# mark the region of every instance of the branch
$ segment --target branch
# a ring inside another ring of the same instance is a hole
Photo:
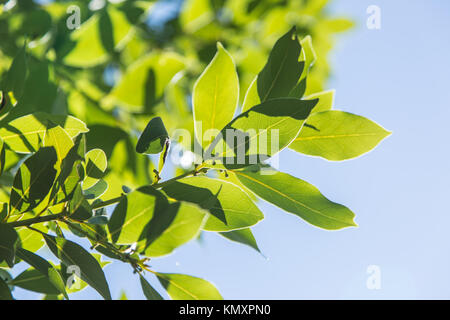
[[[67,215],[67,212],[61,212],[63,213],[49,215],[45,216],[41,216],[24,220],[7,223],[5,224],[7,225],[14,228],[18,227],[29,226],[33,224],[57,220]]]

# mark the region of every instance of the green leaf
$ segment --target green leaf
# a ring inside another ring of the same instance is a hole
[[[242,113],[248,110],[254,106],[261,104],[261,100],[258,93],[257,86],[257,77],[254,78],[254,79],[247,90],[246,95],[245,95],[242,109]]]
[[[17,251],[17,256],[23,260],[47,277],[51,284],[61,293],[68,299],[67,294],[65,290],[65,284],[59,272],[48,262],[44,259],[30,251],[26,250],[20,247]]]
[[[59,290],[55,288],[55,287],[50,281],[48,277],[41,272],[33,268],[29,268],[20,274],[11,281],[12,285],[31,291],[46,294],[60,294]]]
[[[70,217],[71,219],[76,220],[82,221],[91,218],[93,214],[91,206],[85,197],[82,191],[81,185],[79,183],[73,194],[73,196],[69,203]]]
[[[86,168],[85,170],[86,176],[83,182],[83,189],[87,189],[95,185],[99,179],[103,178],[104,175],[107,168],[107,159],[106,155],[104,151],[100,149],[93,149],[86,153],[85,158],[86,164]]]
[[[207,147],[215,136],[226,124],[232,120],[238,103],[239,95],[239,82],[235,64],[231,56],[219,42],[216,55],[194,85],[192,102],[193,104],[193,112],[195,124],[195,132],[197,140],[203,148]],[[209,131],[214,129],[216,132]]]
[[[29,211],[37,207],[48,195],[53,185],[57,173],[54,167],[57,160],[57,156],[54,147],[43,147],[37,152],[25,161],[20,167],[14,179],[13,186],[11,193],[9,214],[14,215]]]
[[[44,142],[44,147],[52,147],[55,149],[57,156],[58,172],[60,168],[63,161],[74,144],[71,138],[68,134],[62,127],[58,125],[58,126],[48,129],[45,135]]]
[[[70,39],[63,47],[59,54],[64,56],[62,61],[67,65],[77,67],[91,67],[106,61],[112,51],[121,49],[129,40],[132,27],[128,21],[126,15],[112,6],[108,6],[107,11],[103,10],[99,11],[88,20],[82,24],[80,28],[70,33]]]
[[[40,233],[33,230],[29,229],[26,227],[16,229],[20,238],[21,246],[24,249],[34,252],[38,251],[44,244]],[[47,229],[41,224],[34,224],[33,227],[44,232]]]
[[[114,210],[110,219],[108,226],[113,241],[122,244],[132,244],[141,240],[146,239],[150,222],[156,212],[164,212],[168,205],[168,200],[164,195],[150,186],[142,187],[124,196]]]
[[[4,261],[8,264],[8,266],[12,268],[14,264],[14,260],[16,251],[20,244],[20,239],[17,233],[14,229],[9,226],[5,224],[0,224],[0,264]]]
[[[39,147],[40,143],[44,140],[44,136],[50,124],[58,125],[65,129],[65,130],[71,138],[75,138],[78,134],[89,131],[86,126],[82,121],[71,116],[53,115],[42,113],[34,113],[16,119],[7,124],[5,127],[0,128],[0,136],[9,147],[16,152],[23,153],[28,153],[35,152]]]
[[[250,228],[246,228],[244,229],[237,230],[226,232],[220,232],[219,234],[224,237],[232,241],[240,243],[249,246],[257,251],[261,253],[256,241]]]
[[[223,129],[205,153],[206,161],[214,167],[215,162],[228,169],[234,169],[262,162],[273,156],[286,147],[293,141],[300,131],[306,119],[317,102],[317,100],[308,101],[290,98],[278,98],[267,101],[248,110],[237,117]]]
[[[59,258],[66,267],[72,266],[79,266],[81,279],[87,283],[102,295],[106,300],[111,300],[110,290],[103,271],[98,261],[82,247],[72,241],[61,238],[48,235],[43,235],[45,241],[53,254]]]
[[[182,57],[172,52],[167,52],[158,54],[152,53],[140,59],[127,68],[127,72],[122,77],[119,82],[112,91],[105,101],[116,102],[130,111],[135,112],[141,112],[149,108],[155,103],[155,99],[160,98],[163,94],[166,87],[174,76],[185,67],[185,63]],[[111,103],[112,107],[115,104]]]
[[[309,35],[300,41],[302,48],[301,56],[299,60],[304,62],[304,67],[299,80],[298,84],[293,88],[289,94],[289,97],[302,98],[307,88],[307,78],[310,70],[312,66],[315,62],[317,58],[315,51],[312,44],[312,40]]]
[[[335,90],[327,90],[329,91],[324,91],[312,94],[304,98],[306,100],[313,100],[317,99],[319,100],[311,112],[311,114],[320,112],[325,111],[331,110],[334,104],[334,102]]]
[[[170,297],[175,300],[221,300],[223,299],[216,287],[209,282],[203,279],[187,275],[179,274],[161,273],[157,273],[157,277],[161,284],[167,291]]]
[[[391,133],[374,122],[364,117],[341,111],[327,111],[313,114],[308,118],[307,123],[302,130],[299,135],[289,147],[294,150],[308,155],[317,156],[334,161],[340,161],[354,158],[366,153],[374,148],[385,138]]]
[[[261,166],[253,166],[241,171],[235,171],[238,178],[247,188],[263,199],[279,207],[288,212],[295,214],[311,224],[324,229],[331,230],[335,230],[356,225],[353,220],[355,214],[346,207],[331,201],[324,197],[316,187],[302,180],[285,173],[279,172],[272,168],[266,167],[261,171]]]
[[[142,289],[143,292],[147,300],[164,300],[162,296],[156,291],[142,275],[140,275],[140,281]]]
[[[163,191],[170,197],[180,201],[190,202],[196,204],[211,213],[204,227],[204,230],[211,231],[228,231],[245,228],[253,225],[263,219],[263,214],[243,190],[231,183],[225,181],[202,176],[184,178],[163,187]]]
[[[4,169],[5,163],[5,146],[2,138],[0,136],[0,177],[2,174]]]
[[[140,136],[136,146],[136,152],[140,153],[151,154],[157,154],[163,151],[166,142],[169,138],[169,136],[162,120],[160,117],[156,117],[151,119],[144,130]]]
[[[156,213],[151,221],[145,242],[146,248],[143,254],[148,257],[159,257],[170,253],[178,247],[189,241],[197,236],[206,221],[207,213],[195,205],[183,202],[171,203],[165,211],[161,213]]]
[[[185,30],[189,33],[193,33],[203,27],[210,23],[214,18],[214,12],[211,7],[211,1],[205,0],[188,0],[183,3],[183,7],[180,13],[180,22],[184,30]]]
[[[106,192],[108,188],[108,184],[107,182],[103,180],[99,180],[95,185],[89,188],[84,191],[85,197],[87,199],[91,200],[96,199],[100,197]]]
[[[257,88],[260,99],[263,102],[270,99],[282,97],[287,97],[292,89],[295,87],[302,73],[304,66],[304,62],[299,60],[302,48],[296,34],[296,29],[293,28],[278,40],[275,44],[271,52],[267,63],[263,69],[259,74],[257,80]]]
[[[53,193],[57,193],[55,202],[57,203],[66,201],[71,199],[74,192],[78,185],[84,178],[85,174],[82,162],[84,161],[86,140],[84,134],[77,137],[74,146],[69,151],[61,164],[61,171],[55,183]]]
[[[21,97],[25,85],[25,81],[27,73],[27,63],[25,45],[17,54],[14,58],[10,67],[10,68],[6,74],[3,85],[3,89],[6,93],[12,91],[16,99],[19,99]]]
[[[0,300],[13,300],[13,298],[11,294],[11,292],[6,282],[0,278]]]

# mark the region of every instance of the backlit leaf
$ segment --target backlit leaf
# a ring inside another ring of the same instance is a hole
[[[161,284],[167,291],[170,297],[175,300],[221,300],[223,299],[216,287],[209,282],[203,279],[183,274],[157,273],[157,277]]]
[[[193,112],[195,124],[195,131],[197,140],[204,149],[210,144],[215,135],[208,135],[208,130],[216,130],[218,133],[227,123],[231,121],[235,113],[238,101],[239,83],[235,65],[233,59],[220,43],[217,44],[217,52],[214,58],[202,74],[194,85],[192,102],[193,104]]]
[[[109,231],[114,242],[121,244],[132,244],[141,240],[146,239],[150,222],[154,216],[156,212],[164,212],[168,205],[168,200],[160,192],[149,186],[147,187],[142,187],[124,196],[117,206],[116,206],[108,224]]]
[[[308,118],[307,123],[298,136],[289,147],[294,150],[308,155],[317,156],[334,161],[340,161],[354,158],[366,153],[374,148],[385,138],[391,133],[374,122],[364,117],[341,111],[325,111],[313,114]]]
[[[75,138],[78,134],[89,131],[86,126],[82,121],[71,116],[53,115],[42,113],[34,113],[16,119],[7,124],[5,127],[0,128],[0,136],[9,147],[16,152],[23,153],[28,153],[37,151],[41,142],[44,138],[45,133],[50,124],[62,126],[71,138]]]
[[[280,98],[267,101],[248,110],[237,117],[223,129],[205,153],[207,163],[213,167],[215,162],[228,169],[237,168],[263,162],[276,154],[290,144],[298,134],[310,112],[317,102],[317,100],[313,100],[309,101],[290,98]]]
[[[156,257],[165,255],[171,253],[173,250],[197,236],[206,220],[207,212],[201,209],[195,205],[183,202],[177,202],[169,205],[165,212],[157,213],[151,221],[145,244],[146,247],[143,255],[150,257]]]
[[[263,199],[283,209],[300,217],[306,221],[318,227],[330,230],[334,230],[357,225],[353,221],[354,216],[353,212],[344,206],[333,202],[324,197],[316,187],[302,180],[285,173],[279,172],[271,168],[265,167],[264,172],[260,171],[260,167],[254,166],[241,171],[235,171],[236,175],[247,188]]]
[[[210,231],[228,231],[245,228],[253,225],[263,219],[263,215],[256,205],[252,201],[246,193],[238,187],[228,182],[222,180],[214,179],[207,177],[199,176],[195,177],[184,178],[163,187],[163,191],[170,197],[180,201],[190,202],[198,205],[202,208],[209,211],[211,214],[206,223],[204,229]]]

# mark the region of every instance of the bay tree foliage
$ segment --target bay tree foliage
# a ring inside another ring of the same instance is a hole
[[[257,199],[264,200],[316,227],[333,230],[356,226],[352,210],[330,200],[311,184],[271,166],[266,162],[287,147],[303,155],[338,161],[355,158],[371,150],[390,133],[372,120],[334,108],[334,91],[326,90],[325,83],[330,71],[327,58],[336,34],[353,26],[347,19],[329,16],[326,12],[327,1],[299,0],[259,0],[111,1],[98,8],[89,1],[51,1],[45,4],[25,0],[0,3],[0,299],[13,299],[15,287],[43,294],[45,299],[70,299],[70,294],[91,286],[103,299],[111,299],[108,273],[103,270],[111,262],[129,264],[147,299],[162,300],[164,295],[151,286],[158,281],[171,299],[222,299],[221,294],[212,283],[197,276],[171,273],[149,267],[149,260],[166,256],[184,244],[197,238],[201,232],[210,232],[260,251],[251,228],[265,218]],[[269,133],[277,129],[276,148],[261,154],[249,147],[253,138],[266,134],[270,145],[276,138]],[[239,147],[226,144],[230,129],[239,132],[255,131],[257,136],[244,135],[243,161],[239,161]],[[196,163],[171,163],[170,156],[176,150],[202,150],[192,154]],[[176,129],[185,129],[193,139],[181,139],[173,134]],[[171,4],[176,10],[162,18],[158,12]],[[217,134],[205,140],[201,133],[212,128]],[[15,267],[19,263],[28,267],[17,275]],[[50,259],[44,258],[41,253],[44,248],[54,256]],[[76,12],[80,13],[78,27],[70,28],[77,19]],[[224,146],[217,157],[217,146]]]

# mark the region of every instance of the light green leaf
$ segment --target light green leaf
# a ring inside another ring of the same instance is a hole
[[[181,11],[180,22],[183,29],[189,33],[193,33],[201,28],[205,26],[209,23],[214,19],[214,13],[211,7],[211,2],[208,0],[188,0],[183,3],[183,7]]]
[[[105,103],[108,102],[113,106],[115,101],[129,110],[133,112],[141,112],[151,107],[155,100],[161,97],[165,88],[174,76],[185,67],[185,63],[182,57],[174,53],[168,52],[158,54],[150,54],[137,61],[127,68],[127,72],[122,77],[118,84],[114,87],[111,93],[107,98]]]
[[[4,169],[5,163],[5,146],[2,138],[0,136],[0,177],[2,174]]]
[[[250,228],[247,228],[243,229],[226,232],[220,232],[219,234],[224,237],[232,241],[240,243],[249,246],[259,252],[261,252]]]
[[[106,300],[111,300],[110,290],[103,271],[98,261],[89,253],[79,245],[67,239],[47,235],[43,235],[47,245],[55,256],[57,256],[66,267],[73,266],[79,266],[81,279],[87,283],[101,294]]]
[[[71,138],[75,138],[78,134],[89,131],[86,126],[82,121],[71,116],[53,115],[42,113],[35,113],[15,119],[2,128],[0,128],[0,136],[9,147],[16,152],[23,153],[29,153],[34,152],[38,149],[40,144],[44,139],[45,133],[50,124],[58,125],[65,129],[65,130]]]
[[[39,151],[26,160],[20,167],[14,179],[13,186],[11,191],[9,215],[14,215],[29,211],[38,206],[41,202],[45,200],[51,189],[57,173],[54,167],[57,160],[57,156],[54,147],[44,147],[39,149]]]
[[[287,97],[292,89],[295,87],[301,75],[304,68],[304,62],[299,60],[302,48],[296,34],[296,29],[293,28],[280,38],[275,44],[271,52],[267,63],[263,69],[259,74],[257,80],[257,88],[260,99],[263,102],[270,99],[283,97]]]
[[[255,77],[255,78],[251,83],[248,89],[244,99],[242,110],[242,112],[244,112],[248,110],[254,106],[258,105],[261,103],[261,99],[260,99],[257,88],[257,77]]]
[[[17,229],[20,238],[21,246],[24,249],[34,252],[38,251],[44,244],[40,233],[25,227],[24,227]],[[44,227],[40,225],[33,225],[34,228],[43,231],[45,231],[45,227]]]
[[[366,153],[374,148],[385,138],[391,133],[374,122],[364,117],[341,111],[327,111],[313,114],[308,118],[307,123],[302,130],[299,135],[289,147],[294,150],[308,155],[317,156],[334,161],[340,161],[354,158]]]
[[[170,204],[166,211],[159,214],[157,212],[150,223],[149,228],[145,242],[145,247],[144,255],[150,257],[159,257],[171,253],[173,250],[196,237],[202,228],[207,217],[207,212],[196,206],[185,202],[177,202]]]
[[[140,275],[140,281],[143,292],[148,301],[149,300],[164,300],[162,296],[156,291],[142,275]]]
[[[168,200],[163,194],[149,186],[142,187],[124,196],[117,206],[116,206],[108,224],[109,231],[114,242],[121,244],[132,244],[144,239],[146,239],[149,226],[149,223],[157,212],[164,212],[168,205]]]
[[[180,274],[161,273],[157,273],[158,279],[171,298],[175,300],[221,300],[223,299],[216,287],[209,282],[203,279],[191,276]]]
[[[193,112],[195,124],[195,132],[197,140],[204,149],[210,144],[216,133],[232,120],[238,103],[239,93],[239,82],[235,64],[231,56],[219,42],[216,55],[194,85],[192,102],[193,104]],[[216,132],[209,131],[215,129]],[[209,136],[209,132],[214,134]],[[205,139],[206,134],[209,138]]]
[[[163,187],[163,191],[170,197],[180,201],[190,202],[198,205],[202,208],[207,210],[211,213],[204,227],[204,230],[213,231],[228,231],[245,228],[253,225],[263,219],[263,214],[243,190],[231,183],[225,181],[202,176],[194,177],[184,178]]]
[[[17,251],[17,256],[23,260],[47,277],[51,284],[61,293],[68,299],[67,294],[65,290],[65,284],[59,272],[48,262],[44,259],[30,251],[26,250],[20,247]]]
[[[74,144],[71,138],[67,133],[62,127],[58,125],[58,126],[48,129],[45,136],[44,141],[44,147],[52,147],[55,149],[57,156],[58,171],[61,166],[62,162],[67,155],[69,151],[73,146]]]
[[[311,112],[311,114],[320,112],[325,111],[331,110],[334,104],[334,102],[335,90],[326,90],[328,91],[317,92],[319,93],[312,94],[304,98],[306,100],[313,100],[317,99],[319,100]]]
[[[136,146],[136,152],[140,153],[151,154],[157,154],[163,151],[166,142],[169,138],[169,136],[162,120],[160,117],[156,117],[151,119],[144,130],[140,136]]]
[[[16,251],[20,244],[20,239],[17,233],[14,229],[9,226],[5,224],[0,224],[0,262],[1,264],[4,260],[11,268],[14,264],[14,259]]]
[[[114,49],[119,50],[127,43],[130,38],[132,27],[128,21],[126,15],[112,6],[108,6],[107,11],[99,11],[88,20],[82,24],[80,28],[74,31],[70,35],[70,41],[67,42],[60,53],[63,57],[63,62],[67,65],[77,67],[90,67],[104,62],[108,59],[109,55]]]
[[[4,280],[0,278],[0,300],[13,300],[10,289],[9,288],[7,284]]]
[[[238,116],[223,129],[205,153],[206,160],[209,165],[215,166],[214,162],[228,169],[234,169],[262,162],[270,158],[289,145],[295,138],[298,134],[310,112],[317,102],[317,100],[308,101],[290,98],[277,98],[265,102],[252,108]]]
[[[91,187],[96,184],[98,180],[102,178],[107,168],[107,159],[106,155],[104,151],[100,149],[93,149],[86,153],[85,158],[86,166],[85,170],[86,176],[83,182],[83,189],[87,189]]]
[[[302,180],[285,173],[279,172],[272,168],[266,167],[261,171],[259,166],[253,166],[241,171],[235,171],[236,175],[243,184],[261,198],[279,207],[288,212],[295,214],[311,224],[324,229],[331,230],[335,230],[356,225],[353,220],[354,216],[353,212],[344,206],[333,202],[324,197],[316,187]]]

